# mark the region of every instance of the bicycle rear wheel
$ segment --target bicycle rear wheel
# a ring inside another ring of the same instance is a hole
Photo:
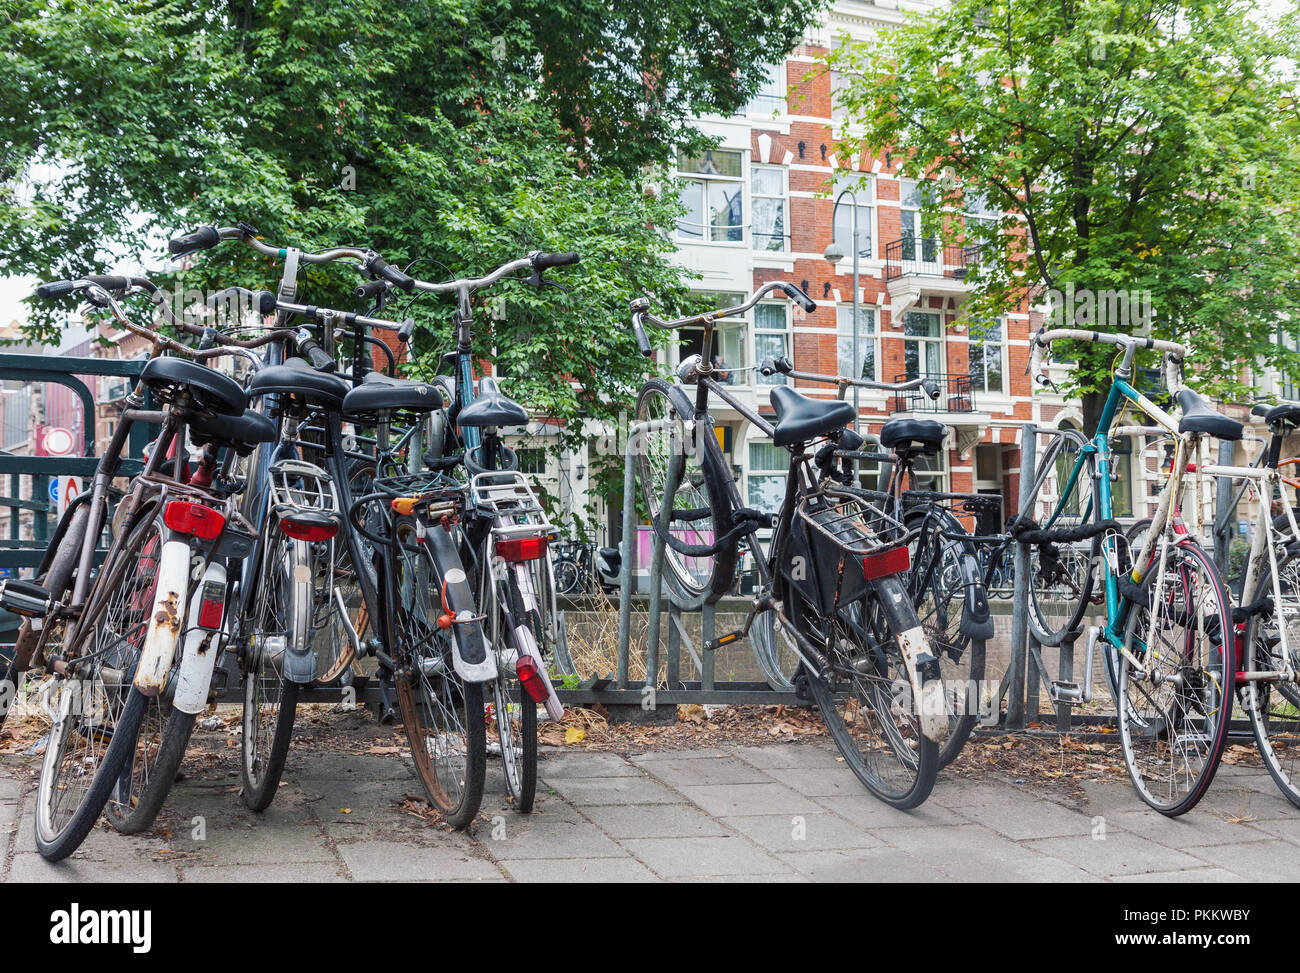
[[[46,745],[37,791],[35,831],[38,852],[49,861],[60,861],[78,848],[111,798],[122,767],[134,749],[147,702],[131,682],[149,626],[162,547],[162,523],[150,508],[133,526],[122,548],[100,568],[87,602],[89,614],[76,621],[78,645],[54,646],[47,632],[46,649],[63,649],[69,672],[59,678],[58,714]],[[51,622],[72,627],[74,620]]]
[[[481,804],[486,771],[486,717],[482,684],[464,682],[455,670],[453,632],[438,625],[443,612],[440,597],[445,582],[465,573],[459,564],[439,564],[419,536],[415,522],[406,517],[394,524],[398,548],[390,568],[396,573],[392,581],[399,598],[392,629],[396,659],[402,667],[395,677],[403,720],[416,768],[431,802],[454,828],[463,829],[472,823]],[[472,606],[452,605],[453,616],[463,609],[475,614]]]
[[[506,565],[506,577],[494,578],[490,552],[484,550],[480,559],[479,607],[484,616],[484,633],[497,656],[498,677],[493,684],[494,725],[502,760],[507,792],[515,811],[529,813],[534,805],[537,780],[537,705],[526,693],[516,675],[515,665],[521,647],[515,644],[516,634],[508,631],[511,616],[521,625],[527,625],[533,638],[537,640],[540,627],[525,608],[523,595],[514,581],[512,566]]]
[[[790,619],[813,644],[823,647],[832,667],[827,679],[805,671],[809,689],[845,762],[869,791],[887,804],[905,810],[919,806],[931,793],[938,770],[938,745],[924,736],[912,701],[899,702],[899,687],[910,685],[906,666],[897,638],[879,608],[860,601],[842,609],[829,620],[791,588],[787,601],[793,612]],[[935,666],[925,677],[938,678]]]
[[[1040,643],[1051,646],[1059,645],[1066,634],[1078,628],[1089,606],[1093,583],[1092,565],[1099,550],[1100,538],[1095,536],[1091,542],[1068,542],[1046,545],[1032,544],[1029,550],[1029,626]],[[1058,530],[1079,527],[1097,518],[1095,459],[1091,454],[1080,455],[1078,442],[1059,435],[1047,448],[1037,466],[1033,496],[1057,497],[1046,504],[1042,522],[1051,521],[1049,529]],[[1079,468],[1074,484],[1065,492],[1077,463]]]
[[[707,545],[731,527],[733,507],[730,491],[733,481],[713,429],[693,420],[681,389],[657,377],[646,382],[639,393],[634,421],[654,425],[640,435],[636,457],[638,476],[650,520],[656,524],[665,502],[675,513],[669,528],[670,535],[692,545]],[[710,556],[689,556],[665,546],[664,563],[670,583],[697,607],[720,599],[733,585],[738,546],[732,544]],[[680,456],[682,472],[676,483],[669,483],[673,457]]]
[[[949,734],[939,750],[939,768],[948,765],[961,752],[979,717],[980,685],[985,673],[985,641],[971,639],[962,632],[967,577],[980,577],[977,551],[972,542],[942,535],[967,533],[958,519],[950,512],[941,508],[911,508],[905,515],[905,526],[918,532],[911,544],[911,567],[907,581],[909,594],[933,653],[938,659],[949,716]]]
[[[1117,706],[1120,735],[1129,776],[1147,805],[1169,816],[1177,816],[1193,808],[1212,783],[1227,737],[1233,702],[1235,629],[1231,617],[1231,603],[1219,572],[1209,557],[1192,541],[1182,541],[1157,552],[1157,563],[1143,580],[1150,606],[1133,606],[1124,637],[1130,651],[1121,655]]]

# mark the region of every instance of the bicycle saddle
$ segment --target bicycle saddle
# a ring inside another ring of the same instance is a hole
[[[1285,422],[1295,425],[1300,425],[1300,403],[1284,402],[1274,406],[1255,406],[1252,410],[1252,414],[1263,417],[1266,423],[1271,424]]]
[[[788,386],[782,385],[772,389],[770,399],[776,414],[773,442],[775,446],[785,446],[809,440],[827,434],[852,422],[854,411],[850,403],[840,400],[815,400],[800,394]]]
[[[350,414],[364,414],[394,410],[427,412],[442,408],[445,404],[441,389],[434,384],[392,377],[376,370],[366,374],[361,384],[349,391],[343,401],[343,410]]]
[[[461,410],[456,421],[460,427],[504,427],[524,425],[528,422],[528,414],[521,406],[501,394],[495,379],[485,375],[479,382],[478,396],[475,401]]]
[[[220,416],[192,423],[190,427],[190,437],[197,444],[211,443],[220,447],[234,448],[239,455],[248,456],[258,444],[274,442],[278,437],[277,425],[268,417],[252,410],[245,410],[241,416]]]
[[[900,452],[915,450],[928,454],[936,454],[943,443],[947,430],[943,423],[932,420],[901,418],[885,421],[880,433],[880,441],[883,446]]]
[[[223,374],[196,362],[176,357],[158,357],[150,360],[142,370],[141,379],[153,392],[157,399],[166,403],[174,402],[181,391],[188,392],[198,410],[218,415],[235,416],[241,415],[247,406],[247,396],[234,380]]]
[[[297,396],[307,401],[334,408],[341,408],[344,398],[352,388],[349,382],[335,375],[318,371],[301,358],[292,357],[283,364],[267,367],[258,372],[249,385],[248,394],[250,398],[267,394],[284,394]]]
[[[1191,432],[1207,434],[1223,440],[1234,441],[1240,440],[1243,432],[1243,424],[1214,410],[1204,398],[1190,389],[1183,389],[1177,393],[1177,401],[1182,413],[1178,429],[1180,433]]]

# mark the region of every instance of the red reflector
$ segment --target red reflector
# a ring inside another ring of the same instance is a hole
[[[204,600],[201,604],[198,621],[199,626],[206,629],[217,630],[221,628],[224,606],[222,601]]]
[[[164,511],[164,521],[168,527],[180,533],[188,534],[206,540],[215,539],[221,532],[225,523],[224,514],[199,504],[183,501],[172,501],[167,504]]]
[[[332,538],[337,532],[339,526],[337,522],[321,523],[310,523],[296,522],[289,520],[281,520],[280,527],[284,534],[296,540],[313,542],[326,540]]]
[[[515,562],[539,559],[545,555],[547,550],[547,538],[543,536],[516,538],[501,538],[496,541],[496,550],[498,556],[508,561]]]
[[[547,685],[540,672],[536,662],[531,655],[523,655],[516,660],[516,673],[525,691],[534,703],[543,703],[548,697]]]
[[[910,564],[910,557],[908,547],[899,546],[882,552],[863,556],[863,574],[868,581],[905,572],[909,570]]]

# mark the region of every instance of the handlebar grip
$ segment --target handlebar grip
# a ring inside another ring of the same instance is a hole
[[[397,336],[400,343],[405,344],[409,343],[415,328],[415,322],[413,318],[408,318],[402,322],[397,331]]]
[[[816,303],[798,286],[787,282],[783,282],[782,287],[788,297],[797,303],[807,312],[812,312],[816,310]]]
[[[209,225],[187,234],[171,239],[168,244],[168,248],[171,254],[178,257],[187,255],[202,250],[211,248],[220,242],[220,235],[217,227]]]
[[[388,281],[383,279],[371,281],[363,283],[354,289],[354,296],[359,299],[373,299],[388,291],[390,285]]]
[[[75,290],[75,283],[70,280],[57,280],[39,284],[36,290],[37,296],[43,300],[50,300],[67,295]]]
[[[299,351],[303,353],[312,367],[318,371],[331,372],[337,368],[337,362],[325,351],[308,331],[302,329],[297,332],[296,339]]]
[[[532,266],[539,271],[554,267],[579,263],[581,258],[577,252],[567,252],[549,253],[538,251],[531,258]]]
[[[117,275],[86,275],[85,279],[108,291],[127,291],[131,286],[131,279],[125,276]]]
[[[940,388],[938,384],[931,380],[926,380],[921,383],[923,389],[932,401],[937,401],[940,397]]]
[[[209,307],[215,307],[218,303],[231,297],[250,298],[251,307],[255,308],[257,312],[263,315],[274,313],[277,308],[278,302],[274,293],[266,290],[253,291],[242,287],[232,286],[217,292],[210,296],[206,302]]]
[[[415,286],[415,280],[396,267],[391,265],[381,256],[374,253],[367,263],[368,268],[377,276],[408,292],[412,291]]]
[[[642,322],[642,314],[639,312],[633,315],[633,327],[640,352],[643,356],[648,358],[652,356],[653,352],[652,346],[644,330]]]

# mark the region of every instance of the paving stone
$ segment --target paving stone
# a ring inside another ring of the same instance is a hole
[[[22,780],[10,777],[0,776],[0,802],[8,802],[17,801],[22,794],[25,785]]]
[[[105,862],[80,859],[75,856],[55,864],[47,863],[37,852],[22,852],[15,855],[8,877],[10,883],[106,883],[119,884],[142,883],[174,883],[178,881],[176,867],[171,864],[148,861],[128,862]]]
[[[189,855],[192,863],[229,865],[271,862],[298,863],[335,861],[316,823],[304,820],[300,822],[270,821],[260,820],[228,823],[208,821],[202,839],[196,841],[192,831],[177,833],[173,839],[173,847],[177,852]]]
[[[1300,810],[1290,803],[1276,788],[1265,792],[1231,787],[1221,787],[1216,780],[1191,814],[1207,812],[1225,817],[1245,818],[1258,820],[1281,819],[1300,820]]]
[[[964,824],[969,822],[951,810],[936,803],[927,802],[909,811],[901,811],[879,800],[865,790],[860,793],[850,795],[818,797],[814,799],[821,808],[837,814],[859,828],[870,831],[884,828],[926,825],[943,826]]]
[[[724,876],[758,874],[776,874],[787,870],[780,861],[757,848],[740,836],[724,837],[673,838],[653,839],[626,839],[621,843],[629,852],[659,875],[669,878],[684,876]]]
[[[539,776],[548,780],[575,777],[590,778],[595,777],[640,776],[640,771],[624,757],[609,753],[590,753],[565,752],[550,754],[539,760]]]
[[[350,779],[304,779],[300,783],[305,803],[310,804],[312,813],[322,822],[343,822],[364,811],[370,818],[402,815],[398,806],[407,793],[423,797],[423,788],[404,788],[394,781],[373,782]],[[277,805],[282,795],[277,795]]]
[[[556,858],[579,858],[625,857],[627,853],[593,824],[559,821],[546,822],[530,821],[524,817],[514,819],[506,818],[500,829],[479,829],[477,833],[484,850],[497,860]]]
[[[942,882],[949,881],[943,873],[893,848],[881,847],[873,849],[826,851],[814,851],[780,854],[780,860],[800,874],[816,882]]]
[[[953,808],[957,814],[989,828],[1006,837],[1017,840],[1064,836],[1091,835],[1094,828],[1093,818],[1041,798],[1037,798],[1018,788],[1008,787],[984,798]],[[1122,827],[1112,816],[1105,819],[1111,830]]]
[[[1149,808],[1103,815],[1107,830],[1115,828],[1138,835],[1148,840],[1170,848],[1182,850],[1193,846],[1263,840],[1270,836],[1267,830],[1254,823],[1229,819],[1199,807],[1173,819]],[[1300,839],[1300,820],[1292,822],[1281,821],[1296,837]]]
[[[459,849],[414,847],[402,842],[363,841],[349,844],[337,844],[337,850],[355,881],[501,881],[504,877],[492,862],[471,856]]]
[[[615,882],[658,882],[658,878],[642,864],[629,858],[504,860],[499,863],[518,882],[584,882],[610,883]]]
[[[720,822],[740,832],[762,847],[773,852],[801,852],[825,850],[872,848],[883,844],[880,839],[830,813],[818,813],[805,815],[758,815],[720,818]]]
[[[386,780],[412,781],[419,787],[419,779],[407,757],[395,754],[391,755],[346,754],[328,752],[309,752],[295,751],[290,757],[286,773],[290,780],[307,779],[352,779],[365,781]]]
[[[1244,877],[1224,869],[1210,867],[1184,870],[1173,872],[1155,872],[1136,875],[1120,876],[1113,880],[1119,882],[1156,884],[1173,883],[1240,883]]]
[[[714,759],[721,757],[736,755],[740,749],[729,745],[720,748],[682,749],[673,749],[647,752],[631,756],[632,762],[638,765],[666,760],[703,759]]]
[[[720,821],[689,805],[609,805],[585,807],[583,813],[598,827],[613,838],[639,838],[720,836],[731,834],[730,829]]]
[[[181,867],[182,881],[186,884],[221,883],[253,884],[258,883],[327,883],[344,881],[343,869],[338,864],[314,863],[302,863],[290,865],[271,863],[257,865],[238,865]]]
[[[739,759],[726,757],[709,760],[692,759],[654,761],[645,768],[656,778],[672,787],[752,783],[771,783],[772,776]]]
[[[658,782],[642,776],[632,777],[566,778],[545,782],[564,799],[580,807],[605,804],[664,804],[679,803],[684,800],[681,796]]]
[[[768,771],[773,778],[804,795],[810,797],[859,795],[867,794],[862,784],[853,772],[847,766],[841,765],[837,767],[824,767],[776,768]]]
[[[808,798],[789,788],[777,783],[753,783],[683,787],[679,789],[687,798],[702,808],[705,812],[718,817],[757,814],[798,814],[815,813],[821,808]]]
[[[845,763],[836,749],[819,743],[800,744],[778,744],[770,746],[752,746],[738,747],[733,751],[734,755],[763,770],[822,767],[826,768],[843,767]]]
[[[1074,864],[1041,854],[1023,845],[1007,839],[978,824],[966,824],[938,829],[928,827],[896,828],[880,834],[883,841],[958,881],[1086,881],[1094,878]]]
[[[1182,852],[1153,843],[1134,834],[1108,832],[1103,840],[1095,840],[1090,837],[1062,837],[1041,839],[1025,842],[1024,847],[1033,849],[1085,870],[1094,875],[1113,878],[1150,872],[1174,871],[1202,866],[1202,861]]]
[[[1267,840],[1259,842],[1240,842],[1229,844],[1189,848],[1187,852],[1196,864],[1207,864],[1235,872],[1248,882],[1294,882],[1300,874],[1300,859],[1293,844],[1277,840]]]
[[[1275,819],[1265,819],[1249,822],[1251,829],[1300,845],[1300,818],[1277,818]]]

